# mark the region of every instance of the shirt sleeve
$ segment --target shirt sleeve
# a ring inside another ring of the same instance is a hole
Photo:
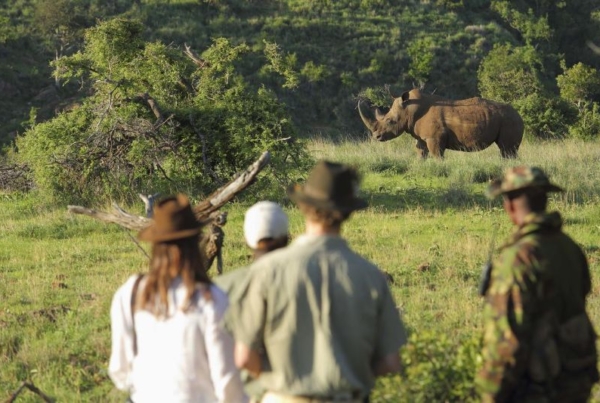
[[[133,336],[131,314],[130,299],[133,286],[136,276],[132,276],[123,286],[118,289],[114,296],[112,301],[110,314],[111,320],[111,338],[112,342],[108,373],[111,379],[117,388],[124,391],[130,390],[131,386],[130,377],[132,364],[134,356],[133,351]]]
[[[220,402],[224,403],[235,402],[246,403],[248,399],[244,392],[242,383],[239,371],[235,365],[234,356],[234,341],[231,335],[225,330],[223,321],[224,315],[228,307],[227,297],[221,290],[216,287],[211,287],[212,299],[212,309],[208,309],[204,336],[211,377],[215,393]]]
[[[236,341],[245,345],[256,351],[264,344],[264,331],[266,320],[266,302],[263,287],[262,275],[264,270],[250,271],[238,289],[230,315],[236,319],[231,321],[232,330]]]
[[[382,277],[383,284],[380,303],[377,327],[377,342],[374,357],[374,361],[376,362],[393,353],[397,353],[402,345],[407,343],[407,337],[405,328],[401,320],[400,315],[391,294],[388,285]]]
[[[492,284],[487,294],[483,313],[484,331],[482,357],[483,365],[476,378],[476,384],[482,396],[482,402],[504,402],[510,400],[525,372],[529,363],[530,341],[533,329],[533,323],[539,312],[536,301],[536,295],[541,293],[541,281],[535,278],[536,274],[535,267],[538,261],[534,251],[526,248],[505,251],[493,269]]]

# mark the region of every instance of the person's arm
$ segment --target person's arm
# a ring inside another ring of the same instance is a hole
[[[235,362],[238,368],[246,369],[253,378],[257,378],[259,376],[262,369],[261,366],[261,358],[258,352],[254,350],[242,343],[236,341],[235,350]]]
[[[224,293],[212,286],[212,302],[206,312],[206,325],[204,331],[205,345],[213,387],[216,395],[220,402],[247,402],[248,399],[244,392],[239,372],[235,365],[234,358],[234,341],[231,335],[223,326],[223,318],[228,306],[227,298]]]
[[[231,308],[229,315],[236,319],[231,325],[236,342],[235,355],[236,365],[240,368],[244,368],[254,377],[258,377],[261,371],[261,357],[256,346],[262,346],[264,343],[264,329],[266,317],[266,303],[262,288],[262,282],[260,273],[255,273],[247,276],[244,286],[237,295],[236,302]]]
[[[500,258],[498,264],[494,266],[492,284],[486,297],[483,316],[484,324],[484,334],[482,355],[483,365],[476,378],[476,383],[484,402],[502,402],[509,401],[517,388],[519,380],[523,378],[529,364],[530,342],[533,329],[533,323],[538,315],[535,299],[532,291],[540,291],[540,279],[536,279],[534,268],[539,262],[533,251],[524,247],[506,251]]]
[[[113,297],[110,314],[111,320],[111,336],[112,344],[108,372],[111,379],[117,388],[125,391],[129,390],[131,386],[130,379],[131,366],[134,358],[133,351],[133,337],[131,321],[130,299],[131,291],[135,277],[133,277],[118,290]]]
[[[382,275],[381,292],[381,296],[379,304],[379,311],[376,334],[376,342],[374,359],[372,365],[375,376],[381,376],[392,373],[398,373],[401,369],[401,365],[399,353],[399,348],[407,342],[406,332],[399,313],[391,294],[385,278]]]
[[[400,372],[401,368],[400,356],[398,352],[388,354],[374,364],[374,372],[375,376],[383,376],[392,373],[396,373]]]

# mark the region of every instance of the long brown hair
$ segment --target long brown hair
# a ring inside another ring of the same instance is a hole
[[[206,272],[206,261],[198,245],[199,235],[166,242],[155,242],[152,246],[152,255],[150,261],[150,270],[138,306],[151,312],[156,316],[168,316],[168,290],[171,283],[177,276],[181,277],[187,291],[182,310],[186,313],[191,306],[199,283],[210,285],[211,281]],[[210,288],[205,286],[204,297],[210,298]]]

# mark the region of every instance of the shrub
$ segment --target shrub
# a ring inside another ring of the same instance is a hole
[[[401,349],[401,357],[403,369],[402,376],[388,377],[379,381],[380,385],[372,397],[372,402],[409,402],[413,403],[438,402],[476,402],[477,398],[473,380],[474,380],[480,348],[480,341],[479,337],[466,338],[461,340],[451,339],[448,335],[430,331],[426,331],[412,334],[407,345]]]
[[[80,105],[44,123],[34,124],[17,142],[20,159],[32,168],[38,186],[51,198],[64,201],[105,201],[111,199],[131,199],[138,192],[202,192],[212,190],[253,161],[265,150],[271,151],[271,176],[261,178],[260,183],[267,187],[287,184],[290,174],[295,178],[307,169],[310,159],[303,143],[295,138],[295,130],[285,106],[266,85],[250,86],[235,66],[245,57],[260,57],[268,68],[257,68],[283,76],[283,87],[294,87],[297,77],[291,66],[295,58],[282,56],[277,45],[267,44],[264,55],[255,55],[245,43],[235,46],[220,37],[200,57],[192,54],[187,57],[179,49],[159,43],[145,43],[141,37],[143,26],[137,21],[118,19],[101,23],[86,32],[86,45],[83,51],[72,56],[59,59],[54,65],[61,78],[82,80],[89,94]]]
[[[482,61],[478,70],[479,90],[483,97],[509,103],[543,91],[543,85],[539,73],[542,63],[542,58],[532,46],[514,47],[509,44],[496,45]]]
[[[576,109],[559,97],[546,96],[535,93],[513,102],[513,106],[517,109],[523,118],[527,134],[536,138],[548,139],[553,138],[563,138],[569,133],[569,125],[576,121],[577,113]]]

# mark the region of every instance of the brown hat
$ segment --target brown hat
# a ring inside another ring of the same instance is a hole
[[[359,180],[357,172],[352,168],[342,164],[326,161],[320,161],[312,170],[306,182],[303,186],[297,184],[290,187],[287,192],[290,199],[297,203],[300,202],[327,210],[331,210],[345,212],[350,212],[365,208],[369,205],[366,201],[357,197]]]
[[[139,240],[151,242],[162,242],[175,240],[190,237],[199,234],[203,225],[196,217],[190,205],[188,197],[182,194],[161,200],[154,208],[153,222],[147,227],[141,230],[138,235]]]

